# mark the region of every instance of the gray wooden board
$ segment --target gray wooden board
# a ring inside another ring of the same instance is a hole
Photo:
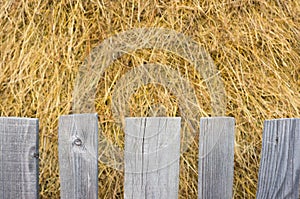
[[[295,199],[299,197],[299,188],[300,166],[300,119],[278,119],[276,120],[268,120],[264,123],[262,152],[260,165],[257,195],[257,199],[282,198]]]
[[[97,164],[98,154],[98,120],[97,114],[77,114],[71,115],[61,116],[59,120],[59,136],[58,141],[60,174],[61,190],[61,199],[96,199],[98,196],[98,168]]]
[[[211,118],[201,118],[200,123],[199,150],[198,180],[198,198],[205,199],[227,199],[232,198],[233,173],[234,169],[234,118],[228,117],[213,117]]]
[[[38,119],[32,118],[3,117],[0,117],[0,181],[0,198],[10,198],[31,199],[38,198],[38,128]]]
[[[180,144],[180,132],[181,118],[149,117],[147,118],[126,118],[125,135],[125,191],[124,195],[125,199],[129,198],[134,199],[153,198],[157,199],[178,198],[179,174]]]

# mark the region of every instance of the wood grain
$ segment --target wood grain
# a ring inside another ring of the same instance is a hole
[[[97,114],[77,114],[73,115],[61,116],[59,120],[59,137],[58,141],[60,173],[61,189],[61,199],[96,199],[98,196],[98,168],[97,164],[98,152],[98,123]]]
[[[175,118],[153,117],[151,118],[126,118],[125,137],[125,191],[124,195],[126,199],[130,198],[133,199],[154,198],[159,199],[174,198],[178,198],[179,174],[180,142],[180,126],[181,118]]]
[[[212,118],[201,118],[200,123],[199,151],[198,180],[198,198],[205,199],[227,199],[232,198],[233,173],[234,169],[234,118],[226,117],[214,117]]]
[[[38,198],[38,128],[38,119],[5,117],[0,117],[0,188],[0,198],[10,198],[31,199]]]
[[[259,174],[259,180],[257,194],[257,199],[282,198],[295,199],[299,197],[300,160],[300,119],[278,119],[274,120],[268,120],[264,122],[263,141],[262,151]]]

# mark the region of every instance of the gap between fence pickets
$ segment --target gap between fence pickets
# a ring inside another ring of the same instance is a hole
[[[34,118],[5,117],[4,117],[0,117],[0,153],[1,151],[0,160],[0,198],[12,198],[33,199],[38,198],[38,128],[38,119]]]

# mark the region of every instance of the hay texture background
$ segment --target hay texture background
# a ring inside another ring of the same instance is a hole
[[[0,116],[36,117],[40,119],[40,198],[59,198],[60,191],[58,156],[58,119],[60,115],[72,113],[72,95],[78,71],[86,56],[105,39],[129,29],[143,27],[158,27],[172,29],[185,34],[203,46],[210,55],[219,71],[225,86],[227,100],[226,115],[236,118],[235,147],[234,198],[255,198],[261,149],[263,123],[265,119],[288,117],[300,117],[300,2],[296,0],[287,1],[277,0],[215,0],[191,1],[127,0],[117,1],[95,0],[88,1],[70,0],[51,1],[33,0],[0,1]],[[99,116],[99,125],[106,137],[121,148],[124,148],[124,133],[114,122],[110,108],[115,81],[119,79],[128,69],[138,66],[142,63],[160,63],[189,69],[180,71],[188,78],[195,89],[201,111],[201,116],[212,116],[211,100],[204,79],[193,71],[191,63],[172,53],[156,50],[142,49],[123,56],[111,65],[98,84],[95,107]],[[178,101],[162,87],[147,85],[137,90],[130,100],[130,116],[149,116],[149,105],[163,104],[167,116],[180,116],[178,109]],[[198,140],[195,141],[180,158],[180,198],[197,198],[197,192]],[[99,198],[123,198],[123,173],[99,162]]]

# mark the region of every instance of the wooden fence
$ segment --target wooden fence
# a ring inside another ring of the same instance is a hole
[[[154,118],[126,118],[125,137],[125,165],[124,198],[145,198],[178,198],[180,143],[180,132],[181,118],[156,117]],[[61,189],[61,199],[97,198],[98,186],[98,123],[97,114],[78,114],[59,117],[59,158]],[[300,119],[278,119],[265,121],[263,135],[263,144],[259,174],[257,197],[261,199],[280,198],[298,198],[299,192],[300,158]],[[38,119],[0,117],[0,198],[38,198]],[[226,199],[232,198],[234,158],[234,119],[229,117],[217,117],[213,118],[201,118],[200,123],[198,169],[198,198],[213,199],[219,198]]]

